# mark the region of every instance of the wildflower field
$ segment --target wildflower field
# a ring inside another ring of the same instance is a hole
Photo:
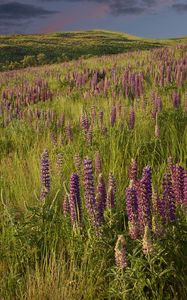
[[[187,224],[186,220],[187,204],[187,45],[182,44],[162,48],[79,60],[61,64],[0,73],[0,244],[0,297],[4,300],[63,300],[92,300],[124,300],[152,299],[159,300],[180,300],[187,299]]]

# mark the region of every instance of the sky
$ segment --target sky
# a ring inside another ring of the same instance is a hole
[[[14,0],[0,0],[0,34],[15,34],[46,33],[95,29],[105,29],[124,32],[144,37],[163,38],[168,38],[187,35],[187,0]]]

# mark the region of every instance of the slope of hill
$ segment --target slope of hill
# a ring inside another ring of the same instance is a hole
[[[146,39],[124,33],[108,31],[106,30],[91,30],[87,31],[67,32],[41,35],[18,35],[0,36],[0,70],[14,69],[26,66],[48,64],[76,59],[89,56],[98,56],[108,54],[114,54],[137,50],[144,50],[164,46],[177,41],[177,43],[186,41],[184,39],[170,40]]]

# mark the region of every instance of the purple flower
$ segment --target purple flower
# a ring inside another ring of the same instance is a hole
[[[70,194],[69,199],[70,209],[71,221],[74,226],[77,222],[81,223],[82,218],[82,214],[81,201],[79,187],[79,178],[77,174],[75,173],[73,173],[70,178]]]
[[[181,204],[183,203],[184,195],[184,168],[181,166],[176,164],[176,165],[173,166],[173,172],[172,176],[173,182],[173,189],[176,201],[177,201],[177,203]]]
[[[49,162],[49,156],[48,151],[49,150],[45,149],[42,154],[41,157],[41,168],[40,166],[41,172],[41,182],[42,186],[40,198],[41,200],[45,199],[45,198],[50,191],[50,179]]]
[[[106,190],[106,186],[104,178],[102,174],[99,174],[98,180],[97,191],[100,194],[101,198],[101,203],[103,207],[103,211],[106,207],[106,201],[107,195]]]
[[[95,226],[99,225],[98,215],[97,211],[95,194],[94,181],[92,165],[92,161],[88,158],[87,157],[83,160],[84,178],[84,193],[85,203],[88,213],[91,223]]]
[[[184,204],[187,205],[187,170],[185,170],[184,179]]]
[[[133,181],[133,183],[136,183],[137,179],[137,164],[136,160],[133,159],[132,158],[130,167],[129,172],[129,179]]]
[[[137,196],[137,192],[135,187],[130,187],[126,189],[126,207],[127,211],[130,235],[132,239],[137,239],[139,234],[138,229],[138,205]]]

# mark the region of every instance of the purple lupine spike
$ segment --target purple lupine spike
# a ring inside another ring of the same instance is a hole
[[[114,125],[116,121],[116,106],[113,106],[112,109],[110,116],[110,122],[112,127],[114,127]]]
[[[62,206],[64,216],[67,217],[69,214],[70,216],[70,208],[69,197],[67,193],[66,193],[64,197],[63,206],[63,208]]]
[[[98,150],[95,154],[94,161],[95,165],[95,169],[98,174],[101,173],[102,173],[102,164],[100,154]]]
[[[95,195],[94,181],[92,165],[92,161],[88,158],[87,157],[83,160],[84,178],[84,191],[85,205],[87,209],[89,216],[91,223],[92,221],[93,226],[97,226],[100,223],[98,219],[98,215],[97,211]]]
[[[97,191],[100,194],[101,198],[101,202],[103,207],[103,211],[106,207],[106,198],[107,200],[106,186],[104,178],[102,174],[99,174],[98,180]]]
[[[119,235],[118,238],[118,239],[115,246],[115,260],[116,266],[120,269],[127,269],[125,268],[129,265],[128,264],[126,252],[126,248],[125,239],[123,235]]]
[[[130,130],[134,129],[135,123],[135,114],[134,107],[131,107],[129,115],[129,118],[128,123],[129,129],[132,129]]]
[[[185,170],[184,177],[184,204],[187,205],[187,170]]]
[[[45,149],[42,154],[41,157],[41,164],[40,168],[41,174],[41,182],[42,186],[40,198],[42,200],[44,200],[49,192],[50,192],[50,175],[49,160],[49,156],[48,151],[49,150]]]
[[[136,188],[134,187],[130,187],[126,189],[126,208],[128,217],[129,231],[130,235],[132,239],[137,239],[139,235],[138,226],[138,205]]]
[[[71,221],[74,226],[77,222],[80,223],[81,223],[82,215],[81,202],[79,186],[79,178],[77,174],[75,173],[73,173],[70,178],[70,194],[69,199],[70,209]]]
[[[137,181],[137,163],[135,159],[133,159],[132,158],[131,163],[129,170],[129,179],[133,181],[134,185]]]
[[[167,219],[172,222],[176,220],[176,208],[174,192],[172,186],[172,178],[170,173],[165,173],[167,174],[164,174],[162,185],[163,189],[163,200],[166,207]]]
[[[76,154],[75,154],[74,158],[74,162],[77,172],[80,172],[81,170],[81,161],[80,154],[78,153]]]
[[[175,197],[176,200],[178,204],[182,204],[183,203],[184,195],[184,168],[181,166],[177,164],[173,166],[173,171],[172,175],[173,183],[173,189]]]

